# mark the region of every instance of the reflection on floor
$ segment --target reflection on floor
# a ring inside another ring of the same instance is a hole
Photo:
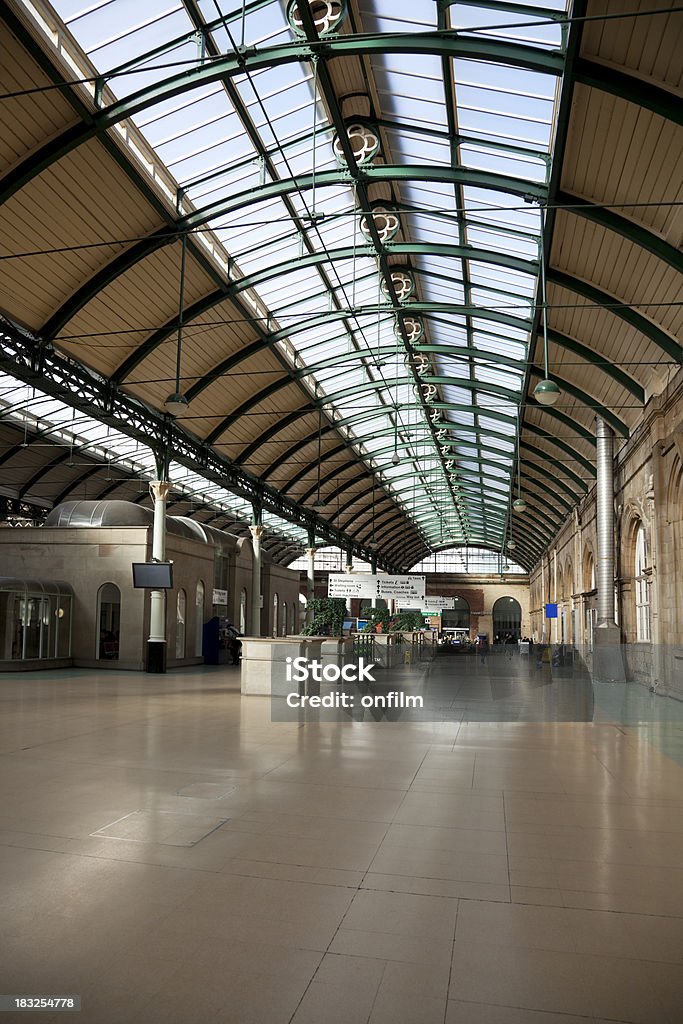
[[[2,800],[0,843],[3,925],[2,994],[82,996],[81,1024],[192,1024],[576,1024],[587,1021],[679,1024],[683,1002],[683,741],[681,705],[640,691],[592,690],[587,680],[491,656],[487,665],[455,658],[398,670],[393,681],[426,694],[425,712],[393,721],[272,722],[270,700],[239,697],[239,669],[220,667],[154,676],[80,671],[4,676],[1,681],[0,749]],[[31,1020],[32,1014],[6,1013],[2,1021]],[[42,1012],[39,1021],[64,1020],[64,1014]]]

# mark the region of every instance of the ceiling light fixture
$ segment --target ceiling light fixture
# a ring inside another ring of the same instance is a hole
[[[549,378],[549,362],[547,324],[547,305],[545,259],[545,219],[543,210],[541,210],[541,235],[540,258],[540,268],[542,299],[542,318],[544,353],[544,379],[537,384],[534,390],[533,395],[540,404],[546,406],[551,406],[555,404],[561,395],[560,389],[556,383]]]
[[[525,512],[527,508],[527,504],[522,496],[521,481],[521,408],[518,424],[517,460],[517,485],[518,497],[513,501],[512,506],[513,511],[519,513]]]

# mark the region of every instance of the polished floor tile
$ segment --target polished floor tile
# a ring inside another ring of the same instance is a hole
[[[269,700],[240,697],[238,669],[192,669],[160,677],[85,671],[4,676],[0,690],[0,905],[3,933],[1,992],[69,992],[82,995],[81,1024],[586,1024],[680,1024],[683,993],[683,715],[674,702],[642,693],[595,692],[592,719],[584,679],[572,696],[570,679],[526,679],[517,663],[491,660],[484,670],[457,658],[401,674],[428,696],[428,717],[300,724],[271,722]],[[44,1024],[64,1015],[40,1014]]]

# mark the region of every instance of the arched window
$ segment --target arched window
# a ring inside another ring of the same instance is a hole
[[[511,597],[502,597],[497,600],[493,607],[493,629],[494,637],[499,636],[503,637],[510,632],[518,640],[521,636],[521,607],[518,601]]]
[[[281,605],[281,635],[286,637],[287,633],[287,605],[284,600]]]
[[[186,594],[184,589],[179,589],[177,596],[176,633],[175,653],[176,659],[181,659],[185,657],[186,614]]]
[[[585,593],[596,589],[595,563],[592,551],[586,549],[584,556],[583,589]]]
[[[239,620],[239,630],[242,635],[245,635],[247,631],[247,591],[243,588],[240,593]]]
[[[634,574],[635,588],[636,618],[636,642],[649,642],[651,638],[650,629],[650,611],[648,585],[647,556],[645,529],[641,524],[636,533]]]
[[[98,658],[106,660],[118,660],[119,652],[121,594],[118,587],[112,583],[105,583],[98,589],[98,608],[97,613],[98,631]]]
[[[204,609],[205,591],[204,584],[200,579],[196,586],[195,609],[195,656],[201,656],[203,652],[203,639]]]

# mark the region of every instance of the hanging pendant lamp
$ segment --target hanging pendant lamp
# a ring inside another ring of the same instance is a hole
[[[533,392],[534,397],[541,405],[548,406],[554,405],[561,395],[561,390],[555,382],[550,379],[547,326],[547,300],[545,262],[545,219],[542,211],[541,216],[541,241],[540,266],[542,297],[542,318],[544,353],[544,379],[537,384]]]

